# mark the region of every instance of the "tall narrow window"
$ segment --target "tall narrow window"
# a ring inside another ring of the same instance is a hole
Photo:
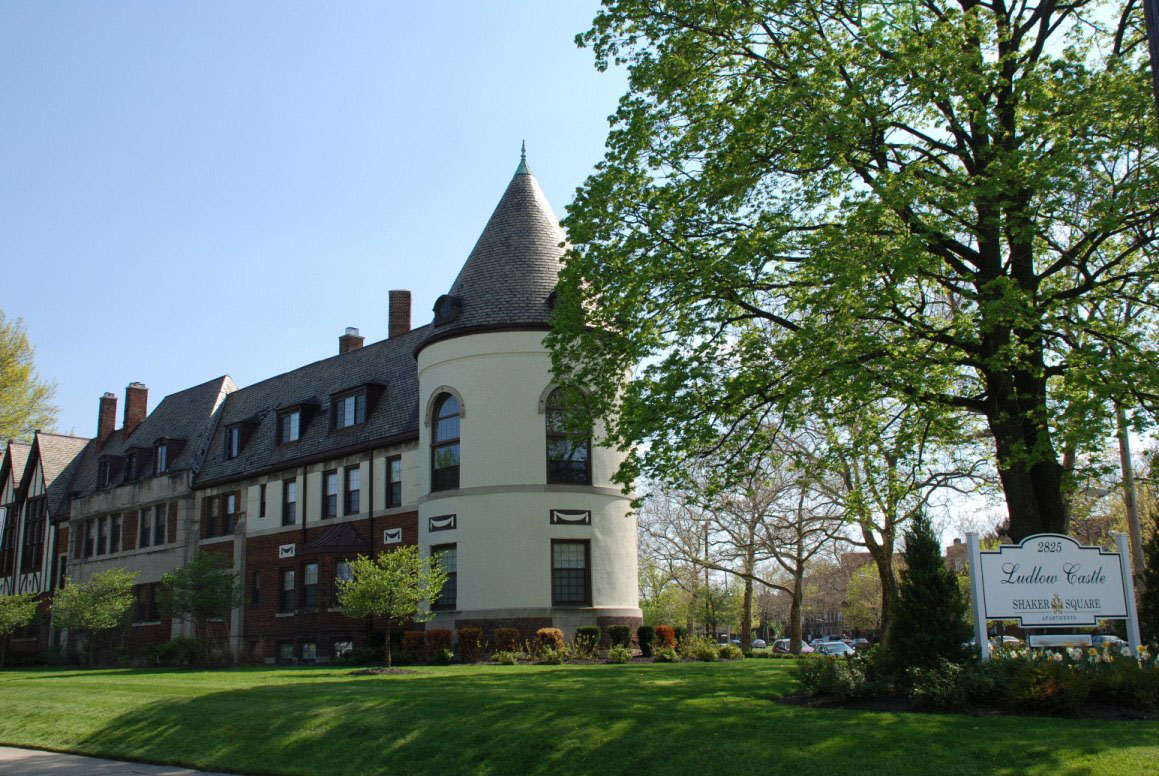
[[[259,487],[259,518],[266,518],[266,484],[261,484]]]
[[[159,443],[155,449],[155,472],[159,474],[167,471],[169,467],[168,446],[166,443]]]
[[[150,546],[151,542],[151,533],[152,519],[151,510],[145,508],[140,511],[138,527],[138,548],[145,548]]]
[[[334,428],[339,429],[361,424],[365,421],[366,394],[362,391],[333,400],[333,408]]]
[[[234,459],[239,455],[241,443],[241,427],[237,425],[233,425],[226,429],[225,440],[225,459]]]
[[[443,394],[437,401],[434,412],[432,442],[431,491],[459,488],[460,478],[460,405],[458,399],[449,394]]]
[[[547,483],[591,485],[590,450],[590,435],[569,433],[565,429],[564,422],[565,408],[562,390],[557,388],[549,396],[545,404],[547,464]]]
[[[394,456],[387,459],[387,473],[386,504],[387,508],[400,506],[402,502],[402,464],[400,456]]]
[[[125,458],[124,477],[124,481],[127,482],[132,481],[137,479],[136,455],[130,454]]]
[[[289,612],[294,610],[295,574],[295,569],[283,569],[281,572],[281,580],[279,600],[279,612]]]
[[[297,485],[296,480],[285,480],[283,486],[282,525],[293,525],[296,521],[297,491]]]
[[[302,606],[306,608],[316,607],[318,603],[318,564],[315,562],[303,564]]]
[[[279,443],[285,443],[299,440],[300,428],[300,410],[294,410],[284,413],[279,416]]]
[[[115,553],[120,552],[121,548],[122,518],[120,514],[110,516],[109,553]]]
[[[111,464],[109,460],[101,460],[98,464],[98,487],[102,488],[110,486],[111,481]]]
[[[28,500],[25,509],[25,517],[23,543],[21,554],[21,573],[27,573],[40,571],[43,565],[44,541],[47,511],[46,506],[47,502],[45,496],[40,496]]]
[[[84,557],[89,558],[93,556],[95,546],[96,524],[95,519],[86,520],[85,529]]]
[[[256,570],[251,573],[250,598],[250,604],[256,606],[260,604],[260,572]]]
[[[163,504],[154,506],[153,541],[155,547],[166,543],[166,525],[167,505]]]
[[[207,498],[207,511],[205,533],[205,537],[214,537],[220,535],[220,523],[221,501],[219,496],[215,495]]]
[[[108,553],[107,538],[107,517],[102,516],[97,519],[97,544],[96,555],[100,556]]]
[[[360,467],[359,466],[348,467],[344,470],[345,482],[345,494],[344,515],[351,515],[359,513],[360,509]]]
[[[338,494],[338,475],[336,471],[323,472],[323,493],[322,518],[331,518],[337,516]]]
[[[228,535],[233,533],[235,525],[237,512],[237,492],[229,493],[224,496],[223,521],[224,530],[223,534]]]
[[[447,579],[437,599],[433,602],[432,607],[442,609],[455,609],[457,602],[457,546],[453,544],[432,546],[431,551],[432,555],[447,574]]]
[[[590,544],[588,540],[574,541],[552,540],[552,593],[553,605],[591,605],[589,552]]]

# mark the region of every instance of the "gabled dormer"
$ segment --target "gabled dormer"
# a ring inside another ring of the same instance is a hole
[[[320,404],[316,399],[312,398],[284,406],[277,410],[277,424],[276,441],[278,445],[289,444],[299,441],[305,434],[311,422],[320,409]]]
[[[386,383],[379,381],[371,381],[349,387],[331,394],[330,418],[330,430],[340,430],[362,425],[373,413],[376,406],[386,392]]]

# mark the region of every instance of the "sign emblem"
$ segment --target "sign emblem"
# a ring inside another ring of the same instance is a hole
[[[279,559],[293,558],[296,554],[296,544],[285,544],[279,546]]]

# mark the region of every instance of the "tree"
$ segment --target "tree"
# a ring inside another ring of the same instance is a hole
[[[165,615],[189,618],[193,622],[195,636],[207,650],[213,643],[209,621],[220,618],[224,621],[223,638],[223,648],[228,642],[232,610],[242,603],[242,589],[240,581],[225,557],[214,553],[203,552],[197,554],[185,565],[162,576],[160,606]]]
[[[388,666],[392,664],[391,645],[391,633],[394,626],[412,622],[425,622],[434,615],[429,608],[431,602],[436,600],[448,577],[437,557],[424,559],[416,546],[404,546],[392,551],[381,553],[374,557],[359,556],[350,562],[352,578],[337,583],[343,610],[350,618],[380,617],[386,626],[385,657]]]
[[[8,641],[12,633],[29,625],[37,614],[39,602],[35,594],[14,594],[12,595],[0,595],[0,668],[4,667],[7,654]]]
[[[1151,346],[1158,302],[1150,286],[1156,271],[1156,120],[1147,81],[1141,9],[1125,0],[1110,18],[1095,0],[1068,2],[810,0],[696,3],[673,0],[608,0],[579,45],[593,47],[598,67],[627,64],[631,91],[620,100],[604,159],[578,192],[564,222],[572,242],[557,291],[554,328],[548,336],[557,378],[586,386],[591,413],[610,420],[610,441],[635,450],[617,476],[623,481],[678,468],[689,455],[712,449],[742,458],[770,411],[822,416],[829,406],[887,399],[911,403],[928,419],[976,415],[993,446],[1014,539],[1064,528],[1064,474],[1056,449],[1061,427],[1078,413],[1089,420],[1066,428],[1080,441],[1108,424],[1111,400],[1121,396],[1154,413],[1159,355]],[[1134,424],[1149,422],[1150,414],[1132,412]]]
[[[71,579],[66,580],[66,584],[55,592],[52,606],[54,626],[85,633],[87,659],[91,663],[98,654],[106,660],[110,657],[116,630],[123,627],[135,602],[133,584],[137,574],[120,568],[94,573],[87,583],[72,584]]]
[[[954,658],[962,653],[961,644],[969,638],[969,627],[966,620],[967,603],[962,594],[956,574],[945,563],[939,542],[928,517],[923,514],[915,518],[905,533],[904,566],[900,574],[897,622],[905,625],[891,630],[886,647],[896,665],[901,667],[934,665],[939,658]]]
[[[39,380],[34,367],[34,349],[28,339],[22,319],[18,318],[11,322],[0,309],[0,439],[26,439],[35,428],[47,430],[53,427],[58,409],[50,403],[56,389],[56,385]]]

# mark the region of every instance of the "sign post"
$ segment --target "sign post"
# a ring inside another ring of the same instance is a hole
[[[978,532],[967,532],[967,541],[968,564],[971,588],[971,600],[974,623],[975,642],[980,652],[982,661],[988,660],[990,656],[990,647],[988,639],[986,614],[983,603],[979,538]]]
[[[1141,643],[1140,630],[1136,605],[1130,556],[1128,549],[1128,535],[1122,532],[1113,532],[1120,559],[1121,571],[1124,580],[1127,608],[1127,627],[1128,643],[1133,656],[1138,654]]]

